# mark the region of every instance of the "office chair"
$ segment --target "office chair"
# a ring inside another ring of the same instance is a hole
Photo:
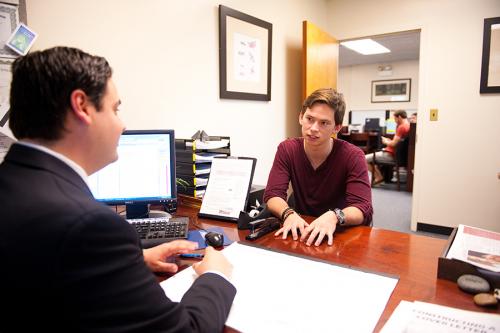
[[[397,186],[397,190],[400,191],[400,167],[407,167],[408,163],[408,155],[409,141],[409,137],[401,138],[395,148],[395,157],[394,161],[384,161],[376,160],[376,155],[374,151],[373,155],[372,166],[373,170],[375,170],[375,166],[388,167],[391,171],[391,176],[395,168],[396,174]],[[372,174],[372,185],[373,187],[375,177]]]
[[[354,133],[351,132],[349,140],[352,144],[362,149],[365,154],[369,153],[370,149],[370,138],[368,132]]]

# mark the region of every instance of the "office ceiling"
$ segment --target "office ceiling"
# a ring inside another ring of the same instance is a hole
[[[353,51],[341,45],[339,48],[339,66],[342,67],[365,64],[389,64],[393,62],[407,60],[419,60],[420,42],[420,31],[410,31],[408,32],[404,32],[379,36],[369,37],[391,50],[391,52],[389,53],[373,55],[363,55]]]

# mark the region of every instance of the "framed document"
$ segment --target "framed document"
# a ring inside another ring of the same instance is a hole
[[[31,30],[25,25],[20,22],[10,37],[5,45],[17,53],[21,55],[26,55],[33,44],[37,37],[37,33]]]
[[[256,158],[238,157],[230,157],[224,158],[214,158],[212,162],[210,174],[200,210],[198,216],[232,221],[237,222],[240,211],[245,210],[256,164]]]
[[[227,99],[254,100],[271,101],[271,87],[272,37],[272,24],[257,18],[219,4],[219,54],[220,98]]]
[[[18,54],[5,45],[7,41],[11,35],[15,30],[19,22],[19,12],[17,6],[0,3],[0,57],[7,58],[17,58]]]

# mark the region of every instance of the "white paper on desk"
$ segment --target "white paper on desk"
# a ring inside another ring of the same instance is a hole
[[[473,332],[496,333],[500,332],[500,316],[496,314],[492,314],[469,311],[423,302],[413,302],[401,301],[381,331],[381,333],[418,333],[422,332],[443,333],[456,333]]]
[[[496,333],[500,331],[500,316],[497,314],[493,314],[469,311],[429,303],[419,302],[414,302],[413,313],[407,329],[407,333],[430,332],[456,333],[471,332],[479,332]]]
[[[397,279],[350,269],[300,257],[234,243],[222,251],[234,267],[231,281],[238,290],[227,321],[226,325],[240,331],[248,333],[255,332],[372,332],[387,302],[397,283]],[[193,268],[187,268],[161,284],[168,297],[178,302],[194,281],[195,274]],[[355,313],[360,318],[354,319],[349,313]]]
[[[475,266],[496,272],[500,272],[500,233],[478,228],[467,226],[460,224],[453,242],[446,257],[450,259],[455,259],[467,262]]]

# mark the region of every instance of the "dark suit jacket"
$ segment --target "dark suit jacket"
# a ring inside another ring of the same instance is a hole
[[[141,248],[136,232],[128,223],[109,208],[95,201],[85,182],[69,167],[57,158],[32,148],[14,143],[0,167],[0,301],[4,310],[0,316],[0,332],[42,332],[217,332],[222,330],[236,292],[235,288],[222,277],[209,273],[200,276],[178,304],[170,301],[144,262]]]

